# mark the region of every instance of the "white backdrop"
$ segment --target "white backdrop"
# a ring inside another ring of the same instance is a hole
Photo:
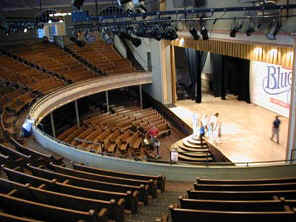
[[[292,70],[285,69],[278,65],[269,64],[260,62],[255,62],[251,61],[250,66],[250,90],[251,102],[260,106],[264,107],[281,115],[288,117],[289,113],[290,97],[292,77]]]

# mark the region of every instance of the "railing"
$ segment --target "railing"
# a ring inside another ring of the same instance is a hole
[[[195,163],[190,163],[182,161],[174,162],[176,161],[169,160],[167,161],[163,160],[151,159],[141,160],[144,162],[150,162],[158,164],[166,164],[171,165],[186,166],[207,167],[247,167],[245,168],[256,166],[262,166],[267,164],[267,166],[284,165],[291,165],[296,164],[296,160],[282,160],[264,161],[244,162],[215,162]],[[37,129],[38,132],[51,139],[58,143],[65,144],[63,145],[70,146],[75,149],[79,149],[69,144],[55,138],[39,129]],[[113,153],[101,152],[97,152],[96,154],[103,156],[108,156],[117,158],[121,158],[117,156],[116,157]],[[142,159],[137,159],[138,161]]]

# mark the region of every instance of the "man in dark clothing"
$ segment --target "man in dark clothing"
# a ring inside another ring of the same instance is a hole
[[[272,131],[272,135],[271,139],[272,141],[275,135],[276,137],[276,141],[279,145],[279,130],[281,122],[278,115],[274,118],[276,119],[273,121]]]

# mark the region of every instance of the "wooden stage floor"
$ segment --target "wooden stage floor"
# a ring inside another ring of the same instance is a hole
[[[191,100],[181,100],[176,103],[176,107],[170,109],[188,124],[192,127],[192,117],[193,113],[204,114],[204,113],[210,115],[219,111],[222,124],[221,132],[222,136],[219,143],[217,145],[222,153],[233,162],[250,162],[269,161],[284,160],[286,155],[286,148],[288,132],[288,118],[281,116],[280,137],[280,144],[270,141],[271,133],[272,123],[276,114],[273,112],[259,106],[236,100],[237,99],[229,95],[226,100],[222,100],[218,97],[216,98],[210,95],[203,95],[203,102],[198,104]]]

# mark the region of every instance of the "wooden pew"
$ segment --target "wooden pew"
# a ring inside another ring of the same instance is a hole
[[[196,183],[199,184],[222,184],[220,185],[227,184],[258,184],[277,183],[291,183],[296,182],[296,177],[287,177],[283,178],[277,178],[271,179],[273,178],[265,179],[257,179],[239,180],[226,180],[208,179],[196,178]]]
[[[194,186],[195,190],[200,190],[227,191],[259,191],[278,190],[291,190],[296,189],[296,183],[277,183],[257,184],[228,184],[224,185],[214,184],[196,184],[195,182]]]
[[[5,222],[44,222],[46,221],[37,220],[24,217],[21,217],[10,214],[5,213],[0,211],[0,221]]]
[[[287,206],[286,206],[284,211],[258,211],[252,212],[238,211],[240,212],[232,211],[220,211],[200,210],[188,209],[174,208],[173,206],[169,206],[172,222],[196,221],[219,221],[238,222],[236,221],[244,222],[248,222],[251,220],[257,221],[260,220],[264,221],[275,220],[291,221],[291,222],[295,220],[295,214],[293,210]]]
[[[2,165],[2,168],[5,172],[10,180],[18,182],[23,184],[30,183],[33,187],[38,187],[41,185],[45,185],[44,189],[67,194],[71,194],[71,195],[75,194],[78,196],[90,198],[97,199],[107,200],[114,199],[121,203],[124,198],[125,204],[126,209],[131,211],[133,213],[137,213],[137,207],[138,197],[136,192],[132,193],[133,192],[128,191],[124,193],[117,192],[113,192],[101,190],[76,186],[61,182],[58,182],[56,179],[50,180],[20,172],[17,170],[10,169]]]
[[[77,128],[77,126],[73,126],[75,127],[72,127],[66,130],[57,137],[57,139],[62,140],[63,140],[69,135],[73,133]]]
[[[8,156],[14,161],[15,161],[16,165],[23,166],[27,163],[32,161],[30,155],[26,155],[15,150],[14,149],[3,144],[0,144],[0,153],[1,153]]]
[[[82,165],[77,163],[73,163],[73,168],[82,171],[84,171],[98,174],[103,175],[115,176],[124,178],[128,178],[144,180],[148,180],[152,179],[152,180],[157,182],[157,186],[163,193],[165,190],[165,183],[166,179],[165,177],[160,175],[158,176],[147,175],[141,174],[128,173],[126,172],[109,170]]]
[[[138,196],[140,201],[144,202],[144,204],[148,204],[147,194],[145,190],[145,186],[143,185],[137,186],[129,185],[114,183],[106,182],[78,177],[68,175],[48,170],[32,166],[29,164],[27,164],[27,167],[32,171],[33,175],[46,178],[49,179],[56,179],[60,182],[65,182],[67,179],[69,184],[76,186],[80,186],[89,188],[109,191],[114,192],[122,192],[124,193],[128,191],[135,192]]]
[[[107,182],[121,184],[125,185],[138,186],[144,185],[145,186],[145,190],[154,197],[156,197],[156,189],[155,184],[154,184],[152,179],[146,180],[134,179],[118,177],[119,176],[112,176],[94,173],[69,168],[57,165],[50,163],[50,169],[52,169],[57,172],[60,173],[67,175],[94,180],[102,181]]]
[[[193,199],[199,199],[220,200],[272,200],[274,196],[296,198],[296,189],[294,190],[283,190],[255,191],[214,191],[198,190],[200,191],[194,190],[188,190],[187,192],[188,198]]]
[[[3,155],[5,154],[0,153],[0,162],[1,166],[3,164],[8,164],[10,161],[10,159],[8,155]]]
[[[44,189],[45,185],[42,185],[38,187],[33,187],[28,183],[25,185],[12,181],[0,177],[0,184],[1,192],[5,191],[7,193],[16,188],[17,192],[17,196],[20,196],[25,199],[31,201],[35,201],[39,203],[50,204],[54,206],[67,208],[80,211],[87,211],[91,209],[95,210],[95,213],[99,213],[104,207],[109,211],[107,216],[111,219],[122,222],[124,219],[123,211],[124,207],[124,201],[119,204],[118,205],[114,199],[112,199],[109,201],[104,200],[87,198],[83,197],[76,196],[75,194],[71,195],[58,192],[51,191]]]
[[[236,201],[228,200],[203,200],[189,199],[183,198],[183,196],[179,197],[179,207],[183,209],[209,210],[226,211],[280,211],[284,210],[284,205],[282,201],[278,199],[279,200],[234,200]]]
[[[94,210],[84,211],[78,211],[70,209],[58,207],[52,205],[44,204],[32,201],[24,200],[24,199],[5,194],[0,193],[0,202],[2,207],[9,213],[17,213],[21,216],[26,216],[36,218],[36,219],[57,221],[55,220],[74,222],[81,220],[92,222],[107,222],[106,214],[108,209],[103,209],[97,214],[95,214]]]
[[[32,156],[32,158],[36,158],[41,159],[40,165],[43,161],[44,164],[50,164],[48,163],[53,162],[57,164],[62,164],[63,162],[63,157],[54,157],[53,155],[49,154],[47,154],[39,152],[38,151],[23,145],[16,140],[16,139],[11,136],[9,138],[10,140],[13,144],[20,152],[26,154],[24,155]]]

